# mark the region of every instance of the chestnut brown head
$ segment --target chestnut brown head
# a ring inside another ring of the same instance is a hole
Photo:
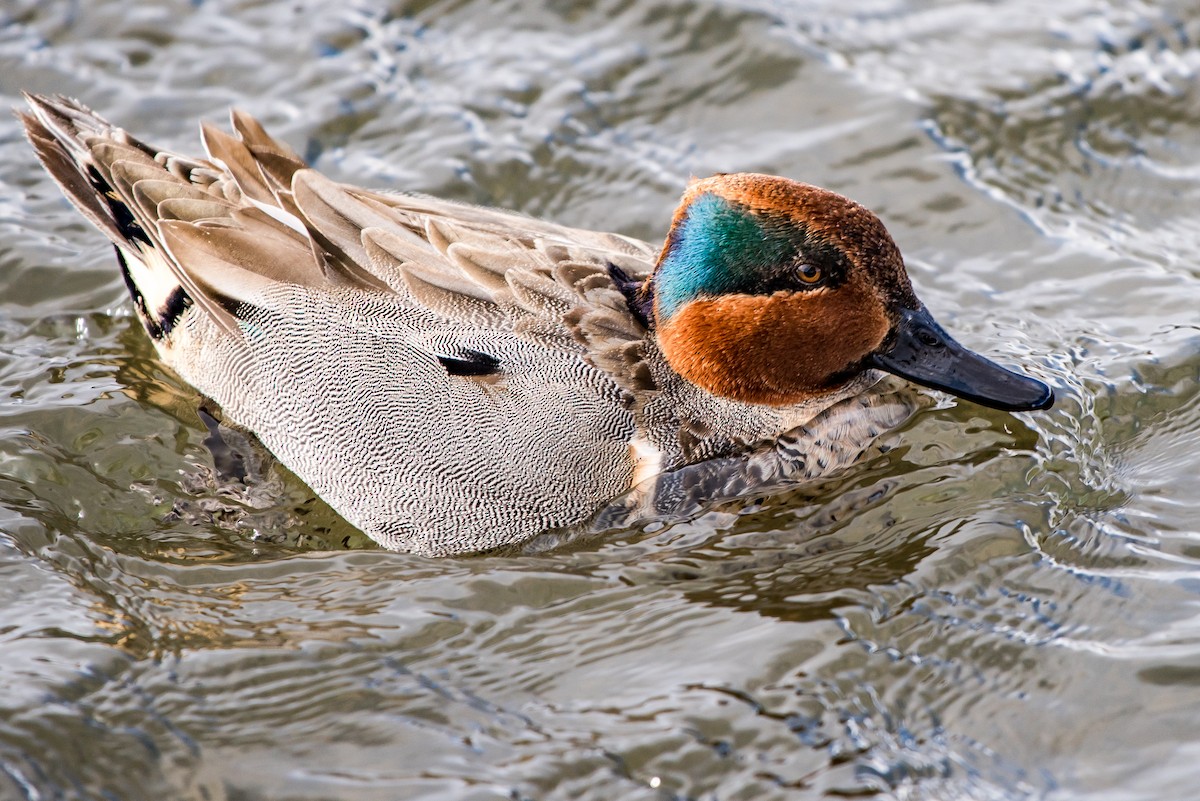
[[[867,369],[878,368],[992,407],[1013,410],[1044,409],[1054,401],[1050,389],[1041,382],[1013,373],[961,347],[934,322],[912,290],[900,252],[879,219],[866,208],[836,193],[779,177],[755,174],[718,175],[692,184],[685,193],[645,293],[653,298],[653,322],[665,359],[683,377],[718,396],[751,403],[787,405],[830,392]]]

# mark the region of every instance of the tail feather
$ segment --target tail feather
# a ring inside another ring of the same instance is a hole
[[[123,223],[114,212],[106,183],[89,151],[80,138],[85,132],[92,133],[92,126],[77,126],[72,123],[75,109],[68,105],[65,98],[49,99],[25,95],[33,113],[18,112],[17,116],[24,125],[26,134],[39,159],[67,197],[72,201],[85,217],[117,244],[126,239]]]
[[[260,125],[246,114],[234,111],[233,120],[240,139],[206,128],[204,134],[210,160],[196,159],[151,148],[71,98],[25,95],[30,111],[17,113],[37,156],[70,201],[116,246],[125,279],[148,332],[158,340],[167,335],[180,315],[195,303],[230,334],[238,332],[238,322],[230,310],[238,305],[237,295],[215,290],[198,267],[202,263],[212,276],[222,271],[225,290],[254,285],[258,276],[222,268],[239,268],[225,254],[208,252],[203,237],[190,236],[185,228],[215,224],[258,231],[258,241],[276,243],[275,255],[288,264],[307,264],[310,275],[294,274],[290,278],[322,279],[322,258],[311,249],[311,240],[301,236],[304,226],[292,217],[291,181],[294,174],[306,166],[297,154],[267,135]]]

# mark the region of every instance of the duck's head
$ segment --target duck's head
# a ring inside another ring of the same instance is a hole
[[[993,408],[1016,411],[1048,408],[1054,401],[1051,389],[1040,381],[1012,372],[960,346],[932,318],[913,292],[900,252],[879,219],[866,208],[838,194],[784,178],[755,174],[726,174],[695,182],[686,190],[652,276],[638,292],[638,301],[655,329],[662,352],[674,371],[717,396],[750,403],[788,405],[828,393],[869,369],[878,368]]]

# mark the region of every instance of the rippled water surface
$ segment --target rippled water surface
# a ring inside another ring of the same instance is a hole
[[[20,90],[70,93],[159,146],[196,149],[196,119],[221,120],[231,104],[253,112],[330,175],[360,183],[425,191],[658,240],[688,176],[735,170],[767,170],[836,188],[877,210],[900,243],[922,298],[966,344],[1027,367],[1054,385],[1061,401],[1049,412],[1012,416],[933,396],[877,456],[822,484],[545,554],[430,560],[375,550],[292,477],[252,456],[245,484],[217,470],[196,394],[160,365],[133,317],[109,247],[62,199],[7,116],[0,116],[0,799],[930,799],[1198,799],[1200,791],[1200,157],[1200,5],[1083,0],[998,2],[494,2],[7,0],[0,5],[0,105],[17,105]]]

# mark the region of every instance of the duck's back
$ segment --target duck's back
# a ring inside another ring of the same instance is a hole
[[[383,195],[338,185],[308,169],[298,157],[242,114],[234,117],[240,140],[206,128],[207,161],[154,151],[71,100],[34,98],[26,128],[44,163],[71,199],[116,244],[135,304],[161,355],[184,379],[221,405],[228,419],[245,427],[346,518],[385,546],[432,554],[485,549],[580,521],[603,501],[629,488],[635,474],[637,428],[631,391],[643,377],[643,330],[609,276],[612,264],[635,274],[651,269],[651,247],[622,237],[555,226],[523,216],[417,196]]]

